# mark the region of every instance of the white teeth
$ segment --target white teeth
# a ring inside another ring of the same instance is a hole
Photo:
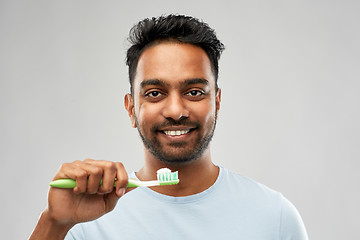
[[[175,131],[165,131],[163,132],[167,135],[174,136],[179,136],[185,134],[186,134],[191,130],[177,130]]]

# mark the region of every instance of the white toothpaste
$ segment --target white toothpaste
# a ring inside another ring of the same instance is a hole
[[[170,173],[172,171],[170,169],[166,168],[162,168],[158,170],[157,173],[158,174]]]

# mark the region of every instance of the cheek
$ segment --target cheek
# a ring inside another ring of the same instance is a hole
[[[135,112],[136,112],[137,119],[139,124],[142,126],[151,124],[159,115],[159,111],[155,105],[153,104],[149,104],[143,103],[145,104],[141,104],[138,106],[137,107]]]
[[[213,102],[208,101],[210,102],[205,102],[200,105],[195,106],[192,110],[192,112],[194,115],[194,117],[204,125],[206,125],[210,120],[212,123],[214,116],[215,118],[215,108],[214,104],[211,103]]]

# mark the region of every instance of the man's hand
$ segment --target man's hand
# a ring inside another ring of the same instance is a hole
[[[123,165],[119,162],[102,161],[98,161],[90,159],[63,164],[57,174],[55,175],[54,180],[68,178],[76,180],[76,187],[73,189],[50,188],[48,198],[48,207],[43,213],[36,228],[33,233],[32,237],[41,236],[36,234],[43,232],[46,228],[47,224],[57,231],[68,231],[74,225],[81,222],[91,221],[98,218],[114,209],[118,200],[125,192],[128,180],[128,176]],[[115,189],[114,187],[115,179],[117,180]],[[57,235],[53,231],[52,236]],[[41,238],[33,238],[36,239],[43,239]]]

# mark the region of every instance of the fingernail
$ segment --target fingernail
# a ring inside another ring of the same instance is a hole
[[[117,193],[118,197],[120,197],[124,195],[126,190],[125,188],[120,188]]]

